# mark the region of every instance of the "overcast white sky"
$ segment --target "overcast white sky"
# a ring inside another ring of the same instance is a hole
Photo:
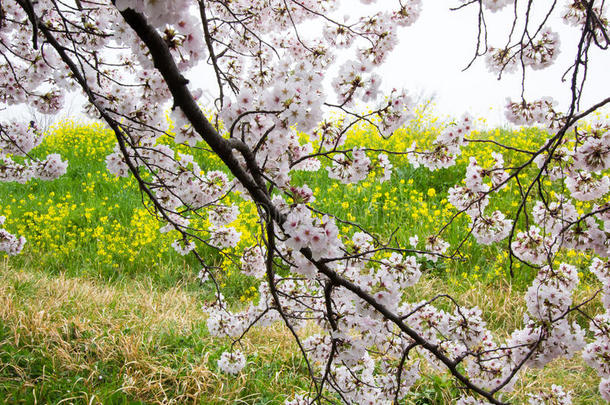
[[[517,98],[520,94],[520,74],[505,75],[499,82],[495,75],[487,71],[483,58],[479,59],[469,70],[462,72],[474,54],[477,29],[476,22],[476,6],[457,11],[449,11],[450,7],[458,4],[457,0],[425,1],[420,19],[412,26],[401,31],[399,46],[382,68],[383,88],[403,87],[415,94],[434,95],[436,112],[440,115],[460,116],[463,112],[469,112],[476,117],[485,117],[490,126],[506,124],[502,110],[507,97]],[[559,20],[553,20],[550,25],[560,33],[562,43],[560,55],[556,63],[546,70],[528,73],[526,84],[526,99],[531,100],[550,95],[559,101],[561,107],[567,106],[569,99],[569,85],[561,82],[561,76],[574,59],[577,37],[577,29],[567,26]],[[610,52],[592,52],[593,57],[590,66],[589,83],[582,105],[583,109],[610,95]],[[504,45],[512,12],[508,9],[488,16],[490,45]],[[358,15],[368,9],[355,0],[345,0],[340,13],[346,12]],[[71,101],[64,115],[78,115],[80,101]],[[21,119],[28,114],[23,108],[15,112],[3,111],[2,116],[18,115]],[[202,80],[195,80],[202,87],[210,84],[209,75],[198,73]],[[379,0],[377,7],[384,7],[389,4],[395,4],[396,0]],[[549,2],[542,1],[537,4],[544,4]],[[354,10],[354,5],[358,5],[358,9]]]
[[[457,0],[443,1],[425,1],[422,14],[417,22],[403,31],[399,48],[384,67],[386,85],[402,85],[406,88],[436,95],[436,108],[439,113],[457,116],[468,110],[475,116],[486,117],[491,125],[502,125],[506,122],[503,113],[506,97],[519,98],[521,74],[504,75],[501,81],[486,69],[484,58],[479,59],[469,70],[462,72],[474,54],[477,30],[476,7],[455,11],[449,11],[450,6],[458,4]],[[566,25],[560,19],[551,20],[551,27],[560,34],[561,52],[555,64],[549,68],[538,72],[527,72],[525,98],[531,100],[550,95],[560,102],[560,106],[565,108],[570,101],[569,84],[561,82],[561,76],[574,60],[578,35],[577,29]],[[610,52],[592,52],[588,83],[581,107],[585,108],[610,95]],[[491,46],[501,46],[505,44],[509,27],[508,23],[512,13],[511,6],[495,14],[490,13],[488,23]]]

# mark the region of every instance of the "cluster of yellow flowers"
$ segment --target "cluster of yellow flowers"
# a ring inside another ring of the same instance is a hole
[[[101,123],[92,122],[88,123],[80,123],[77,121],[65,120],[57,123],[50,128],[41,147],[44,152],[51,152],[58,153],[63,156],[69,155],[71,157],[78,159],[88,159],[94,161],[104,156],[111,151],[115,143],[115,139],[110,131]]]
[[[115,140],[112,133],[99,124],[82,124],[66,121],[58,124],[45,139],[41,152],[54,151],[69,159],[71,165],[66,176],[54,182],[32,182],[20,196],[17,191],[2,200],[0,212],[8,218],[7,227],[28,240],[26,250],[42,264],[89,266],[94,269],[102,267],[119,270],[125,267],[152,268],[177,255],[169,245],[179,236],[174,232],[159,234],[160,223],[153,213],[142,207],[135,182],[132,178],[115,178],[105,170],[104,157],[112,151]],[[492,143],[477,143],[464,147],[455,167],[431,173],[426,169],[410,168],[405,155],[390,155],[395,171],[390,181],[379,183],[376,172],[360,184],[343,186],[325,176],[310,177],[307,173],[297,176],[297,181],[305,181],[314,189],[315,207],[338,216],[340,229],[347,235],[356,230],[348,223],[358,222],[379,235],[382,240],[392,235],[402,246],[407,246],[409,237],[417,234],[421,237],[434,234],[453,217],[457,210],[444,198],[448,189],[463,178],[465,166],[473,155],[482,167],[492,167],[491,152],[499,149]],[[345,147],[360,146],[405,152],[416,141],[419,148],[429,148],[441,129],[438,119],[428,113],[420,111],[410,125],[398,130],[390,139],[383,139],[364,125],[353,128],[348,135]],[[508,261],[507,252],[499,246],[478,246],[468,238],[462,246],[464,260],[438,266],[454,284],[503,275]],[[487,132],[469,134],[470,138],[490,139],[522,149],[535,150],[544,138],[538,129],[522,129],[518,131],[496,129]],[[240,218],[230,225],[243,235],[235,253],[256,243],[260,228],[257,224],[258,216],[255,204],[231,196],[229,200],[239,206]],[[468,220],[461,216],[443,234],[443,238],[455,246],[468,234]],[[506,213],[517,205],[519,189],[508,187],[491,202]],[[219,265],[226,269],[222,283],[230,282],[231,277],[237,277],[238,259],[219,256]],[[590,259],[586,254],[567,252],[565,257],[575,263],[585,263]],[[256,300],[256,288],[245,286],[241,301]],[[201,152],[207,168],[219,167],[218,159]],[[507,152],[504,157],[508,165],[518,164],[521,157]],[[192,226],[205,228],[207,221],[203,218],[193,220]],[[577,208],[582,214],[588,207],[588,203],[577,203]]]
[[[130,178],[118,178],[108,174],[104,167],[104,157],[111,151],[115,141],[111,133],[99,124],[78,124],[67,121],[59,123],[44,140],[42,151],[53,151],[69,158],[71,167],[65,176],[53,182],[33,182],[15,189],[14,193],[3,199],[0,211],[7,216],[7,226],[28,240],[25,253],[31,255],[42,266],[54,266],[60,270],[70,266],[81,266],[95,270],[103,268],[118,269],[132,264],[147,268],[157,265],[164,256],[170,255],[172,235],[159,234],[159,222],[141,205],[135,182]]]

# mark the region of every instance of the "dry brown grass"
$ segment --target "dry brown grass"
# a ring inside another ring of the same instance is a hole
[[[209,367],[209,352],[193,353],[193,348],[164,347],[164,339],[160,337],[169,331],[178,337],[201,336],[200,327],[205,318],[195,297],[177,288],[162,292],[149,285],[138,284],[122,288],[88,280],[67,278],[63,276],[50,277],[45,274],[15,271],[4,265],[0,270],[0,322],[10,331],[1,346],[6,344],[16,347],[30,349],[50,358],[57,370],[82,376],[87,386],[93,387],[106,377],[98,368],[100,361],[119,365],[121,379],[120,389],[132,398],[155,403],[233,403],[241,401],[253,402],[256,393],[242,393],[248,373],[236,378],[219,375]],[[296,372],[298,365],[292,355],[294,348],[290,339],[281,327],[271,330],[255,330],[243,344],[263,359],[285,361],[288,371]],[[26,389],[39,389],[50,377],[45,375],[32,377],[26,369],[6,363],[3,367],[13,367],[12,378]],[[66,394],[65,400],[92,403],[99,401],[87,392]],[[222,343],[203,337],[197,347],[203,348]],[[281,386],[279,372],[265,384]]]
[[[246,371],[237,377],[228,377],[217,373],[210,357],[222,342],[212,340],[200,331],[205,318],[196,296],[178,287],[161,292],[149,284],[136,284],[123,287],[90,280],[45,275],[39,272],[16,271],[3,264],[0,268],[0,321],[8,331],[0,345],[29,349],[49,359],[52,370],[79,376],[90,390],[66,393],[62,399],[67,403],[102,403],[94,395],[96,386],[109,376],[98,366],[103,363],[116,365],[117,389],[133,398],[154,403],[255,403],[263,400],[260,390],[267,389],[279,398],[297,389],[294,385],[306,377],[292,338],[283,327],[256,329],[242,342],[247,353],[256,353]],[[526,392],[558,383],[573,391],[576,404],[602,403],[596,391],[598,378],[579,360],[561,360],[542,370],[527,370],[515,390],[515,403],[525,403]],[[487,321],[494,330],[505,331],[520,326],[524,307],[522,294],[513,290],[509,284],[499,282],[495,285],[474,284],[459,297],[462,304],[479,306],[488,317]],[[1,365],[2,369],[10,368],[10,378],[0,382],[20,384],[26,389],[42,392],[41,386],[53,383],[54,375],[44,374],[32,375],[27,366],[9,363]],[[417,386],[422,390],[435,392],[421,403],[451,403],[456,389],[439,377],[424,378]],[[448,288],[438,279],[424,278],[413,293],[413,299],[430,298]],[[197,338],[181,347],[179,338]],[[264,368],[272,361],[277,367]]]

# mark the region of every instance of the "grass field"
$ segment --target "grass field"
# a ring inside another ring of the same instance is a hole
[[[280,325],[270,330],[255,330],[243,344],[249,346],[248,366],[237,378],[221,374],[216,367],[216,360],[231,342],[209,338],[201,305],[211,292],[196,279],[199,268],[193,259],[176,254],[169,245],[177,236],[157,232],[160,225],[142,204],[142,199],[132,179],[115,178],[105,171],[104,159],[115,143],[110,133],[100,126],[63,122],[47,137],[38,154],[52,149],[70,161],[67,174],[52,182],[32,181],[26,185],[0,184],[0,214],[7,216],[6,229],[29,240],[21,255],[3,259],[0,268],[0,399],[7,403],[244,403],[261,404],[282,403],[289,394],[308,388],[306,370],[288,333]],[[403,244],[415,233],[421,236],[435,232],[455,210],[445,199],[448,188],[462,180],[469,156],[476,156],[483,166],[492,146],[467,147],[456,166],[431,173],[425,168],[414,169],[399,161],[393,161],[396,170],[391,180],[380,185],[374,178],[346,188],[324,176],[299,175],[296,182],[305,182],[316,192],[316,206],[346,220],[357,220],[384,238],[399,226],[397,236]],[[481,306],[491,329],[502,336],[521,324],[524,307],[522,296],[536,272],[517,266],[512,280],[507,274],[507,254],[501,246],[478,246],[472,237],[464,244],[465,257],[460,261],[426,263],[424,278],[412,293],[417,301],[443,291],[460,297],[462,304]],[[575,404],[601,403],[595,373],[579,360],[554,362],[544,370],[528,370],[513,396],[515,403],[526,402],[525,391],[535,386],[548,388],[555,382],[574,392]],[[433,373],[420,381],[407,403],[422,404],[450,404],[461,392],[451,380]],[[435,119],[423,117],[409,128],[402,130],[389,140],[390,148],[405,150],[414,139],[429,143],[438,131]],[[235,305],[257,298],[252,282],[229,265],[221,278],[227,298]],[[495,130],[475,135],[508,142],[523,148],[533,148],[542,141],[539,131],[532,129],[519,131]],[[235,225],[243,236],[239,247],[250,246],[256,226],[256,211],[250,203],[240,203],[243,218]],[[583,297],[596,286],[585,271],[591,259],[586,253],[566,252],[561,258],[582,268],[583,280],[577,294]],[[381,141],[362,128],[351,133],[348,143],[377,147]],[[507,212],[516,204],[516,189],[506,188],[491,205]],[[455,246],[467,230],[468,222],[463,218],[450,227],[443,237]],[[519,156],[504,155],[507,163],[518,163]],[[217,265],[223,260],[204,250]],[[584,203],[576,208],[586,210]]]

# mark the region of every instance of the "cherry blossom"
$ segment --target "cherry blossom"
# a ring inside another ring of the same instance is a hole
[[[19,238],[10,233],[5,229],[0,229],[0,251],[6,252],[9,255],[13,256],[19,254],[23,248],[25,244],[26,240],[23,236],[19,237]],[[4,224],[6,217],[4,216],[0,216],[0,226]]]
[[[216,362],[219,369],[226,373],[233,374],[237,374],[245,367],[246,363],[246,359],[242,352],[238,350],[235,350],[231,352],[223,352],[220,359]]]

